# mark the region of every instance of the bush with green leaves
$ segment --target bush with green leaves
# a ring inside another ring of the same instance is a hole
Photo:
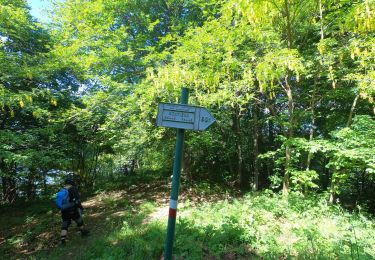
[[[247,257],[254,255],[266,258],[277,258],[292,257],[312,259],[345,259],[351,257],[361,259],[372,259],[375,255],[374,239],[373,235],[375,223],[361,213],[351,214],[340,207],[328,204],[326,194],[305,198],[298,193],[291,193],[288,199],[270,192],[261,194],[250,194],[241,199],[237,199],[233,201],[223,201],[216,204],[205,204],[196,209],[188,208],[184,210],[178,222],[177,227],[175,250],[176,255],[183,257],[189,256],[189,259],[201,259],[205,255],[211,255],[219,258],[229,253]]]

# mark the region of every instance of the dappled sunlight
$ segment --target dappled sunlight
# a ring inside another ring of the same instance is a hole
[[[363,252],[369,254],[374,246],[369,243],[370,225],[357,218],[348,222],[347,217],[317,200],[291,196],[290,200],[284,202],[276,195],[251,194],[237,198],[224,193],[212,196],[191,190],[182,190],[177,213],[178,219],[176,224],[175,253],[181,255],[188,254],[199,259],[246,259],[259,257],[272,258],[288,255],[294,257],[313,254],[325,254],[345,256],[350,254],[350,244],[346,239],[354,236],[351,226],[355,229],[356,237],[364,246]],[[103,192],[86,200],[83,204],[85,208],[84,219],[92,235],[82,241],[73,223],[68,233],[69,248],[65,249],[57,248],[59,240],[59,213],[34,215],[29,214],[28,223],[13,228],[14,243],[10,250],[20,256],[48,255],[54,247],[57,257],[63,253],[72,257],[82,253],[83,248],[89,247],[88,252],[96,252],[97,256],[104,254],[113,254],[106,249],[109,245],[116,252],[126,258],[128,254],[134,256],[151,255],[153,259],[161,254],[164,243],[169,207],[169,198],[164,191],[154,188],[157,184],[149,185],[150,192],[141,183],[142,191],[137,193],[134,187],[132,192],[127,191]],[[345,243],[344,251],[337,253],[340,243]],[[34,231],[28,237],[24,235],[24,230]],[[2,245],[10,242],[4,239]],[[54,219],[53,224],[48,221]]]
[[[106,213],[102,212],[96,212],[94,213],[89,214],[85,217],[87,217],[91,219],[99,218],[100,217],[104,217],[102,216]]]
[[[167,220],[168,217],[169,207],[167,204],[166,206],[160,207],[155,210],[155,211],[150,214],[144,219],[142,223],[145,224],[146,224],[150,222],[158,220],[163,220],[161,219]]]
[[[91,207],[98,206],[98,200],[95,196],[95,198],[91,198],[90,200],[85,201],[82,203],[83,207],[87,208]]]
[[[118,217],[123,217],[124,216],[129,212],[125,211],[119,211],[112,213],[111,216]]]
[[[118,201],[124,199],[125,196],[126,198],[126,192],[122,191],[112,191],[110,192],[103,192],[83,202],[82,205],[87,208],[94,207],[98,207],[104,205],[108,201]]]

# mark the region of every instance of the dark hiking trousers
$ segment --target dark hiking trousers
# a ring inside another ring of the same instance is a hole
[[[83,220],[79,211],[81,209],[77,208],[75,208],[71,209],[62,211],[61,210],[62,222],[61,230],[68,230],[68,228],[70,225],[72,220],[76,222],[77,226],[80,227],[84,225]]]

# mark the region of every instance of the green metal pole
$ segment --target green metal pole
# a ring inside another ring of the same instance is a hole
[[[172,185],[171,190],[168,221],[167,234],[165,245],[164,260],[172,260],[172,254],[174,234],[176,220],[177,210],[178,194],[180,182],[181,164],[182,162],[183,152],[184,136],[185,130],[183,129],[177,129],[177,133],[175,155],[173,169]],[[180,104],[188,104],[188,97],[189,93],[187,88],[182,88]]]

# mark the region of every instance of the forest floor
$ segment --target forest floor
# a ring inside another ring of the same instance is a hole
[[[324,194],[309,198],[291,193],[287,200],[270,191],[242,194],[232,188],[230,192],[224,188],[205,183],[193,184],[181,183],[174,246],[175,259],[201,259],[208,260],[221,259],[225,260],[236,259],[375,259],[375,222],[373,216],[361,212],[351,213],[336,205],[328,205]],[[110,187],[84,199],[84,220],[90,232],[89,237],[81,238],[74,224],[69,228],[68,239],[66,246],[60,246],[60,213],[55,208],[52,198],[47,201],[38,201],[31,203],[0,207],[0,259],[121,259],[161,259],[165,241],[170,188],[170,179],[166,177],[138,175],[116,183],[116,187]]]
[[[75,259],[85,258],[87,248],[96,243],[99,238],[109,237],[116,229],[120,228],[126,219],[132,219],[135,225],[144,225],[157,220],[167,223],[170,187],[169,180],[163,181],[158,178],[152,178],[146,183],[131,184],[135,181],[124,184],[122,188],[110,191],[104,191],[89,197],[82,203],[84,208],[84,219],[86,226],[90,233],[89,237],[81,238],[75,223],[73,222],[69,229],[67,243],[64,247],[60,245],[60,227],[61,223],[60,212],[54,208],[54,200],[33,202],[29,204],[23,203],[13,206],[5,206],[0,209],[0,254],[5,259],[57,259],[65,257],[71,257]],[[212,202],[232,198],[232,195],[215,190],[215,194],[206,195],[202,192],[189,188],[185,189],[181,188],[179,198],[179,208],[183,208],[186,201],[190,207],[205,202]],[[111,242],[114,247],[119,242],[115,240]],[[159,254],[162,256],[162,249]]]

